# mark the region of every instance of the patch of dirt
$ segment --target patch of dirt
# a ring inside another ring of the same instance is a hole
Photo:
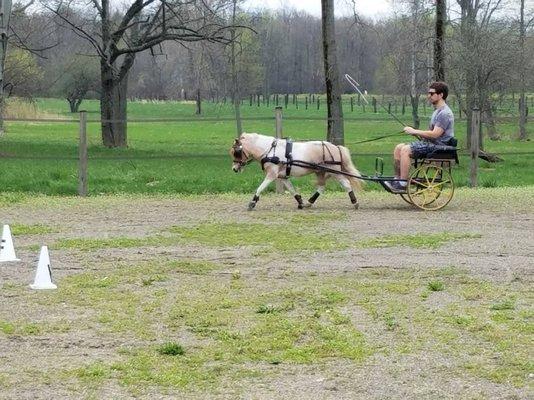
[[[321,222],[318,231],[334,233],[354,242],[384,235],[451,232],[481,234],[480,238],[452,241],[434,250],[401,246],[385,248],[352,248],[333,252],[309,252],[255,256],[253,248],[244,246],[218,248],[189,243],[172,246],[142,246],[138,248],[104,249],[87,252],[76,250],[50,250],[54,280],[59,286],[64,277],[85,272],[112,270],[118,264],[134,265],[157,258],[172,260],[189,259],[216,262],[224,267],[213,275],[230,275],[237,269],[246,278],[264,277],[286,279],[287,274],[341,275],[377,267],[396,269],[418,269],[457,267],[474,276],[496,282],[533,281],[534,240],[534,199],[522,196],[521,191],[459,191],[453,202],[442,211],[425,213],[413,209],[394,196],[383,193],[367,192],[359,196],[361,207],[355,212],[343,194],[322,196],[311,210],[297,210],[291,196],[264,195],[253,212],[245,210],[250,196],[204,196],[188,198],[99,197],[91,199],[40,199],[1,208],[4,224],[46,225],[58,230],[51,234],[15,236],[14,241],[20,262],[0,264],[0,320],[67,321],[71,329],[63,333],[21,336],[0,334],[0,385],[7,383],[0,393],[2,399],[96,398],[315,399],[390,399],[423,398],[461,399],[474,398],[501,399],[527,399],[533,394],[526,388],[517,388],[467,376],[448,373],[462,361],[419,354],[399,356],[375,355],[361,364],[338,360],[318,365],[262,365],[262,377],[224,383],[215,394],[181,392],[170,389],[146,388],[146,392],[135,395],[113,380],[92,391],[77,387],[75,380],[54,381],[43,378],[43,371],[74,369],[93,360],[113,361],[119,357],[118,349],[137,345],[127,337],[107,336],[83,325],[84,311],[65,304],[59,305],[53,315],[43,314],[38,302],[28,302],[27,298],[46,297],[40,292],[16,290],[31,284],[34,276],[38,253],[29,246],[51,245],[58,239],[89,238],[142,238],[160,234],[173,226],[188,226],[211,221],[242,223],[261,221],[283,223],[298,213],[333,213],[335,220]],[[377,332],[377,324],[361,308],[351,307],[345,311],[360,331],[370,337]],[[442,293],[432,293],[427,300],[428,307],[438,309],[455,300]],[[194,344],[196,339],[183,332],[178,338]],[[75,328],[79,321],[84,328]]]

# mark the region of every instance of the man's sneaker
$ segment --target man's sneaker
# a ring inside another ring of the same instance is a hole
[[[408,192],[407,191],[407,186],[400,181],[385,181],[384,184],[390,189],[392,193],[399,194]]]

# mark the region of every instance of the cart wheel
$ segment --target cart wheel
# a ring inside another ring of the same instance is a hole
[[[399,194],[402,199],[407,203],[411,205],[413,205],[413,204],[407,194],[401,194],[403,193]]]
[[[413,205],[423,210],[438,210],[446,206],[452,198],[454,193],[454,183],[449,169],[445,169],[439,166],[431,164],[424,164],[413,171],[408,182],[407,195]]]

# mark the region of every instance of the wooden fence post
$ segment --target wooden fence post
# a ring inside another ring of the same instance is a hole
[[[80,111],[79,132],[79,177],[78,194],[83,197],[87,196],[88,191],[87,184],[88,151],[87,146],[87,115],[86,111]]]
[[[276,134],[276,138],[282,138],[282,107],[276,107],[275,110],[275,120]],[[278,178],[275,182],[276,186],[276,193],[284,193],[284,186],[281,180]]]
[[[472,111],[472,117],[471,140],[470,153],[471,157],[470,174],[470,187],[477,187],[477,174],[478,166],[479,146],[480,124],[480,111],[476,106]]]

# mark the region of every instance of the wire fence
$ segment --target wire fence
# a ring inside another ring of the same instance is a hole
[[[54,155],[36,154],[40,147],[33,151],[29,150],[27,155],[19,152],[0,151],[0,159],[21,160],[31,161],[36,160],[63,161],[78,162],[78,178],[80,182],[79,195],[87,195],[87,175],[88,163],[93,160],[116,161],[205,159],[217,157],[227,157],[227,151],[230,146],[231,137],[225,138],[222,134],[213,139],[203,137],[196,141],[180,138],[175,138],[171,141],[163,143],[165,149],[163,153],[160,149],[149,154],[129,154],[127,150],[121,153],[102,154],[94,149],[101,148],[101,137],[96,137],[94,133],[88,141],[88,125],[94,124],[113,123],[138,124],[167,124],[212,123],[234,123],[236,118],[222,117],[166,118],[133,118],[126,120],[102,120],[98,118],[87,118],[87,113],[81,112],[78,119],[58,118],[5,118],[5,122],[40,124],[71,124],[78,127],[78,135],[73,135],[69,128],[69,133],[61,138],[48,135],[44,141],[49,145],[64,146],[67,154],[61,154],[57,151]],[[271,117],[244,117],[241,121],[271,123],[276,132],[283,132],[281,122],[296,122],[309,121],[313,123],[321,122],[326,126],[329,118],[312,116],[306,117],[288,117],[282,118],[275,115]],[[379,115],[372,118],[360,117],[346,117],[342,120],[346,123],[371,123],[389,120],[387,115]],[[372,141],[403,134],[399,126],[399,131],[388,135],[368,138],[364,140],[355,141],[353,135],[347,135],[352,139],[344,141],[345,146],[352,147],[365,142]],[[384,157],[391,156],[391,152],[365,152],[351,151],[352,155],[358,157]],[[534,155],[534,151],[524,151],[508,150],[499,152],[499,156],[527,156]],[[498,117],[493,121],[497,124],[518,122],[518,118],[506,117]],[[149,146],[158,141],[157,137],[153,135],[153,139],[132,139],[137,144],[142,144]],[[459,151],[460,156],[473,158],[472,152],[466,148]],[[306,138],[292,138],[296,141],[309,140],[324,140],[324,138]],[[206,152],[206,144],[211,145],[211,150]],[[534,118],[529,117],[527,122],[531,122]],[[279,106],[277,111],[282,113]]]

